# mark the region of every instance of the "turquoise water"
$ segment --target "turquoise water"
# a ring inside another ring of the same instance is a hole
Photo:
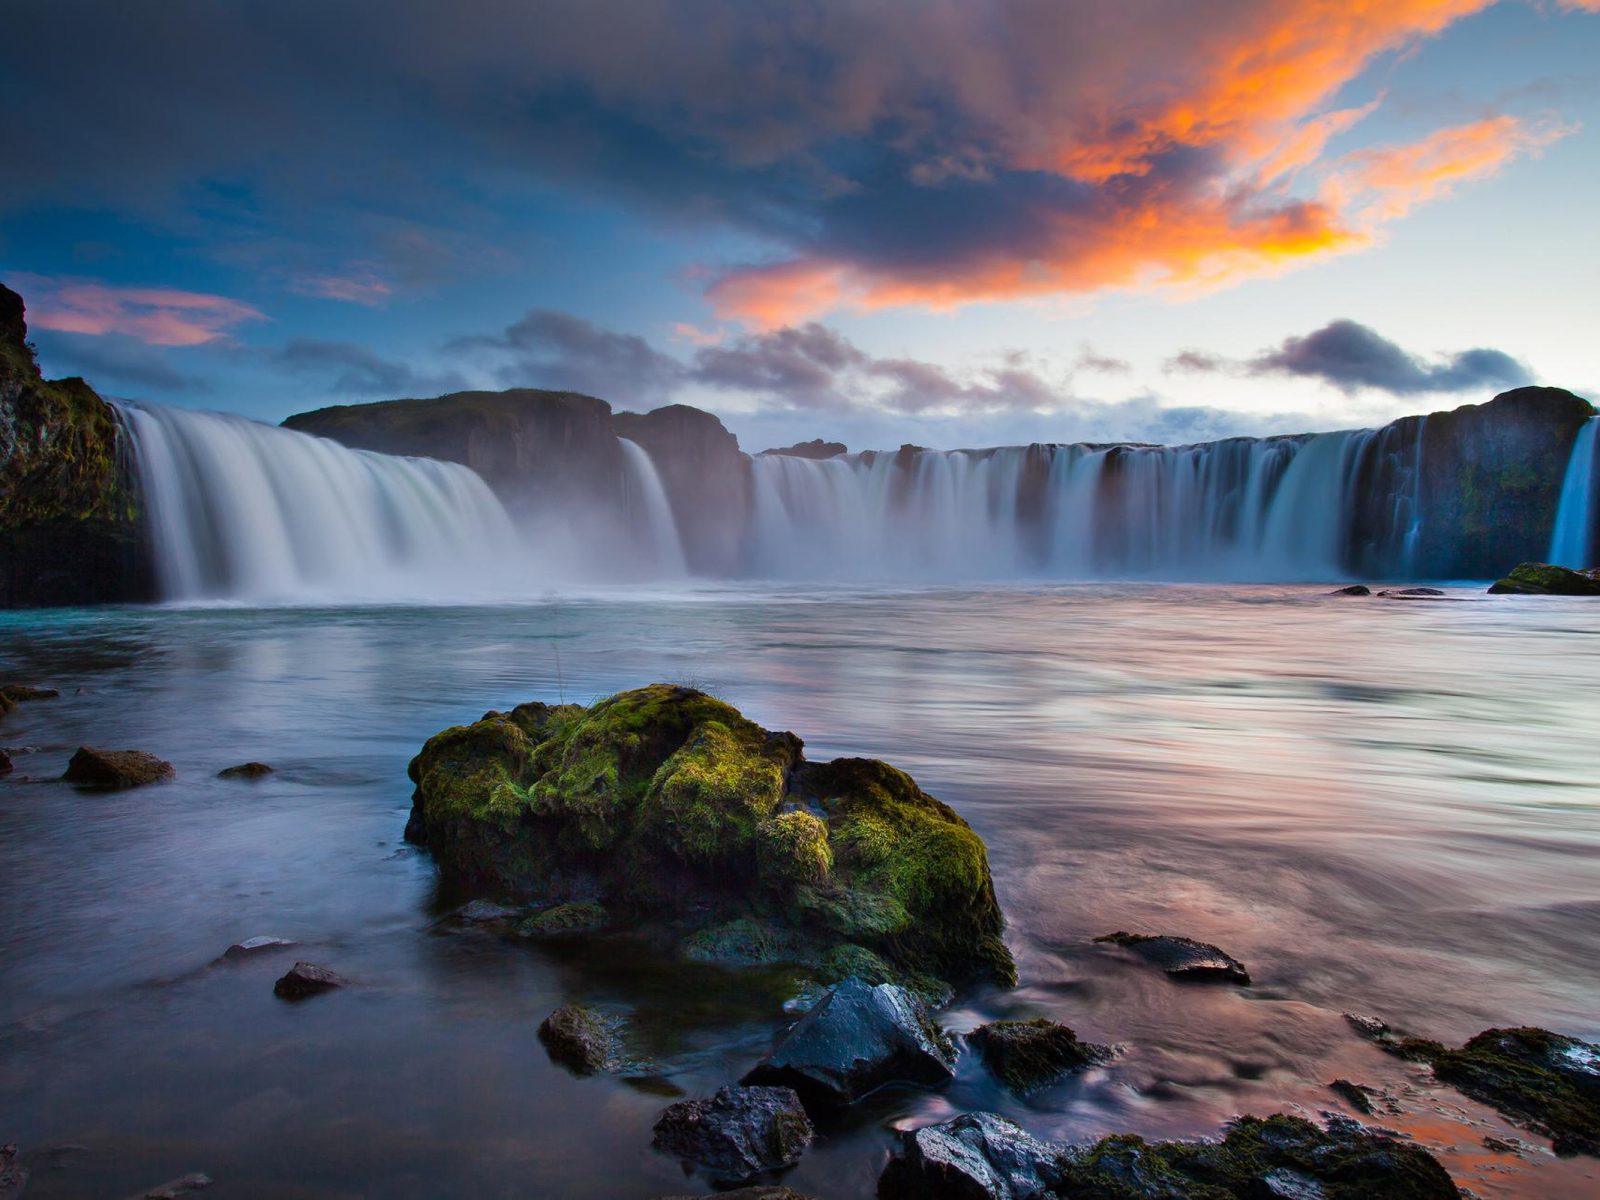
[[[810,757],[883,756],[962,812],[986,840],[1023,980],[1015,992],[967,997],[943,1018],[958,1031],[996,1015],[1049,1015],[1124,1051],[1113,1065],[1023,1103],[994,1090],[970,1059],[944,1094],[880,1096],[813,1150],[786,1181],[823,1197],[869,1197],[895,1126],[993,1107],[1048,1137],[1205,1135],[1236,1112],[1338,1109],[1325,1083],[1341,1076],[1391,1089],[1405,1112],[1383,1120],[1442,1151],[1459,1180],[1484,1196],[1586,1196],[1596,1189],[1596,1163],[1554,1160],[1532,1134],[1524,1158],[1488,1152],[1480,1138],[1516,1130],[1351,1036],[1339,1013],[1353,1009],[1452,1042],[1491,1024],[1535,1023],[1591,1038],[1600,1035],[1600,738],[1600,604],[1455,591],[1462,603],[1335,599],[1316,588],[1078,587],[1012,589],[621,594],[502,608],[146,609],[6,614],[0,622],[5,677],[62,689],[61,699],[20,706],[0,727],[18,765],[0,787],[0,1137],[38,1155],[30,1196],[121,1195],[195,1169],[216,1177],[218,1197],[483,1196],[645,1197],[706,1188],[650,1149],[650,1127],[671,1089],[703,1093],[746,1070],[783,1024],[784,981],[646,960],[627,948],[535,948],[452,926],[427,857],[404,844],[408,757],[437,729],[527,699],[587,700],[657,679],[694,682],[806,740]],[[662,1077],[648,1086],[569,1076],[549,1063],[533,1033],[543,1015],[570,998],[630,1011]],[[1246,961],[1257,981],[1250,990],[1176,987],[1089,944],[1116,928],[1148,928],[1213,940]],[[79,793],[55,779],[79,743],[149,749],[177,765],[175,783],[113,795]],[[294,1007],[273,998],[271,982],[297,956],[334,967],[359,985]],[[230,942],[261,933],[296,939],[296,950],[238,965],[212,963]],[[257,784],[214,779],[216,770],[252,758],[279,769]]]

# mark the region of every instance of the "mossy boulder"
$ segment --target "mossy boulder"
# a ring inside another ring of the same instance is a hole
[[[1535,562],[1524,562],[1513,568],[1509,574],[1492,585],[1488,590],[1492,594],[1557,595],[1600,596],[1600,568],[1594,568],[1577,570],[1555,565]]]
[[[553,1012],[539,1025],[538,1036],[552,1059],[579,1075],[592,1075],[616,1070],[624,1062],[620,1020],[577,1004],[567,1004]]]
[[[952,809],[923,792],[909,776],[884,763],[854,758],[808,764],[794,734],[764,730],[721,701],[692,688],[659,684],[612,696],[589,707],[528,704],[444,731],[428,741],[409,769],[417,790],[406,836],[431,848],[443,872],[457,881],[547,905],[600,904],[612,926],[664,929],[693,957],[731,962],[788,961],[808,966],[827,982],[881,966],[916,986],[1014,981],[1014,965],[1000,936],[1003,925],[982,841]]]
[[[976,1049],[985,1064],[1000,1082],[1015,1092],[1026,1093],[1050,1086],[1069,1073],[1109,1060],[1112,1052],[1108,1047],[1082,1042],[1070,1027],[1042,1018],[1022,1021],[1006,1020],[993,1022],[976,1029],[967,1036],[968,1043]]]

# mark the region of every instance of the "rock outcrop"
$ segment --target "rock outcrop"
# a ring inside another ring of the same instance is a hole
[[[669,498],[689,569],[696,574],[719,576],[740,574],[751,503],[750,459],[739,448],[737,439],[714,415],[685,405],[672,405],[642,414],[622,412],[614,416],[615,432],[641,446],[649,453]]]
[[[1600,568],[1574,569],[1537,562],[1523,562],[1487,589],[1493,594],[1584,596],[1600,596]]]
[[[0,608],[128,602],[154,598],[155,583],[143,534],[129,445],[115,410],[80,378],[44,381],[28,341],[22,297],[0,285]]]
[[[967,1035],[967,1040],[998,1080],[1015,1092],[1025,1093],[1049,1086],[1070,1073],[1107,1060],[1112,1056],[1110,1048],[1080,1041],[1072,1028],[1043,1018],[1024,1021],[998,1021],[979,1027]]]
[[[108,750],[80,747],[72,757],[62,779],[86,788],[105,789],[124,789],[170,780],[175,774],[172,764],[146,752],[135,750]]]
[[[663,1112],[654,1127],[655,1148],[701,1168],[717,1180],[738,1183],[794,1165],[813,1139],[813,1127],[793,1090],[781,1087],[723,1087],[710,1099],[691,1099],[674,1103]]]
[[[696,958],[740,962],[790,962],[805,965],[823,982],[874,972],[936,994],[949,984],[1015,981],[984,845],[962,818],[885,762],[855,759],[808,763],[794,734],[764,730],[723,702],[689,687],[659,684],[610,697],[588,708],[530,703],[433,736],[409,766],[416,793],[406,836],[429,847],[446,876],[485,891],[546,905],[599,904],[573,915],[623,928],[654,929]]]
[[[843,443],[818,438],[779,448],[769,448],[761,453],[765,456],[794,457],[815,460],[823,460],[844,455],[848,452],[847,446]]]

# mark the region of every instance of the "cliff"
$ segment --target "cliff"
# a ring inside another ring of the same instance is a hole
[[[0,285],[0,607],[27,607],[136,601],[154,598],[154,582],[141,532],[138,500],[127,439],[114,409],[80,378],[44,381],[27,338],[23,298]]]

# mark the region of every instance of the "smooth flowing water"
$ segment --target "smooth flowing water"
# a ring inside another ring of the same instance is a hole
[[[18,1141],[36,1169],[30,1197],[121,1196],[191,1170],[213,1175],[218,1197],[643,1197],[709,1190],[650,1147],[652,1123],[673,1090],[702,1095],[747,1070],[783,1025],[784,979],[652,960],[625,945],[582,949],[511,942],[452,923],[428,858],[404,844],[408,759],[431,732],[527,698],[585,700],[658,679],[700,682],[767,726],[799,732],[812,754],[886,757],[960,811],[986,839],[1022,977],[1016,991],[965,997],[941,1018],[959,1031],[996,1015],[1049,1015],[1123,1051],[1112,1065],[1022,1102],[996,1089],[969,1055],[944,1093],[880,1095],[814,1147],[786,1182],[828,1200],[871,1197],[893,1127],[995,1108],[1044,1137],[1207,1135],[1234,1113],[1337,1109],[1326,1083],[1340,1076],[1391,1090],[1406,1111],[1377,1120],[1422,1139],[1480,1196],[1593,1196],[1600,1165],[1551,1157],[1543,1143],[1354,1037],[1339,1014],[1352,1009],[1452,1043],[1492,1024],[1535,1023],[1593,1039],[1600,1022],[1600,789],[1593,766],[1600,697],[1600,609],[1592,601],[1451,594],[1465,602],[1333,598],[1321,589],[1147,586],[905,591],[708,592],[602,596],[518,607],[206,608],[9,613],[0,618],[4,678],[61,688],[61,699],[22,704],[0,727],[17,767],[0,785],[0,1141]],[[574,998],[630,1013],[658,1075],[648,1082],[574,1078],[549,1062],[534,1033],[546,1013]],[[1213,940],[1248,962],[1255,987],[1183,987],[1092,945],[1092,936],[1127,927]],[[56,780],[78,744],[146,748],[177,764],[174,783],[117,794],[81,793]],[[297,1005],[275,999],[271,983],[297,956],[335,968],[355,985]],[[296,939],[297,948],[236,964],[215,961],[230,942],[265,933]],[[251,758],[278,768],[257,784],[214,778],[218,769]],[[1489,1133],[1530,1143],[1522,1158],[1482,1145]]]

